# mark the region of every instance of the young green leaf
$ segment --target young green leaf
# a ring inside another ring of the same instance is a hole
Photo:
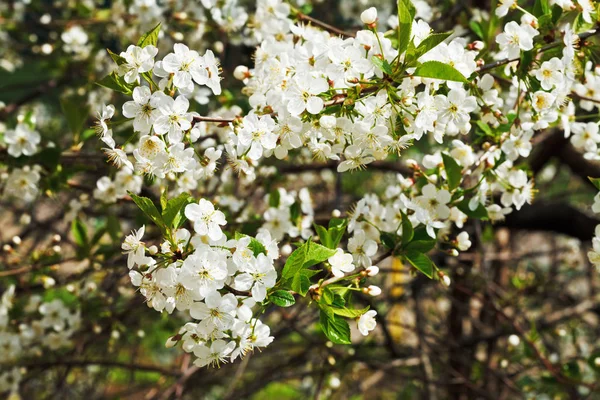
[[[431,278],[433,277],[433,262],[424,254],[417,251],[408,251],[405,255],[406,260],[414,267],[420,271],[428,277]]]
[[[289,307],[295,304],[295,299],[293,295],[289,292],[284,290],[278,290],[269,295],[269,300],[274,304],[280,307]]]
[[[600,178],[596,178],[588,176],[588,178],[592,184],[596,187],[596,189],[600,190]]]
[[[327,315],[326,311],[321,310],[320,315],[320,324],[321,328],[328,339],[332,342],[338,344],[351,344],[350,335],[350,329],[348,324],[343,318]]]
[[[97,85],[102,86],[107,88],[127,95],[131,95],[136,85],[125,82],[123,77],[118,76],[116,72],[113,72],[109,75],[108,75],[96,83]]]
[[[407,215],[403,212],[401,212],[402,220],[402,244],[405,245],[409,243],[413,238],[414,234],[414,230],[411,222]]]
[[[369,310],[369,306],[363,309],[358,309],[340,308],[332,307],[333,313],[340,316],[353,319],[359,317]]]
[[[308,277],[300,272],[293,277],[291,286],[292,290],[304,297],[307,294],[310,287],[310,281]]]
[[[307,250],[305,261],[303,267],[307,268],[325,261],[336,253],[336,249],[331,249],[316,243],[311,243]]]
[[[148,218],[164,232],[166,231],[166,225],[164,221],[162,216],[154,204],[150,199],[146,197],[138,196],[128,191],[129,196],[132,198],[135,203],[144,213]]]
[[[172,199],[168,200],[163,208],[162,217],[166,226],[170,228],[177,229],[184,223],[186,219],[183,212],[185,206],[193,202],[193,198],[187,193],[183,193],[178,196]],[[162,197],[161,199],[161,205],[163,202]]]
[[[486,207],[479,203],[476,209],[472,211],[469,205],[469,199],[465,199],[457,204],[457,208],[469,217],[483,220],[487,220],[489,217]]]
[[[149,45],[157,46],[158,37],[160,32],[161,24],[162,23],[158,23],[156,26],[141,37],[136,45],[143,48]]]
[[[282,279],[288,279],[292,278],[303,268],[306,257],[308,246],[307,242],[299,247],[291,253],[287,259],[282,272]]]
[[[417,59],[428,52],[436,47],[440,44],[452,34],[452,32],[445,32],[441,33],[434,33],[425,38],[419,45],[416,49],[415,56]]]
[[[462,178],[462,167],[450,156],[442,152],[442,156],[447,177],[448,183],[449,188],[451,191],[455,189],[460,185]]]
[[[419,65],[414,72],[413,75],[422,77],[429,78],[466,83],[468,83],[467,79],[457,70],[453,67],[447,64],[443,63],[439,61],[428,61]]]
[[[398,50],[399,54],[403,53],[407,50],[411,37],[411,33],[413,21],[416,14],[416,10],[414,6],[410,0],[397,0],[398,20]]]
[[[386,60],[376,56],[373,56],[371,59],[372,63],[379,69],[383,72],[388,75],[392,75],[393,72],[391,66]]]
[[[329,248],[332,248],[331,243],[331,238],[329,233],[327,229],[324,227],[320,225],[315,224],[314,226],[315,230],[319,237],[320,242],[325,246]]]
[[[71,227],[71,232],[73,236],[75,242],[78,246],[83,248],[87,248],[88,244],[87,229],[79,218],[75,218],[72,222]]]

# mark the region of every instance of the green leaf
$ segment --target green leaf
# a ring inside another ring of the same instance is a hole
[[[280,193],[278,189],[273,189],[269,194],[269,206],[274,208],[278,208],[280,203]]]
[[[127,95],[131,95],[136,85],[125,82],[124,78],[119,76],[116,72],[113,72],[109,75],[108,75],[101,80],[95,83],[100,86],[102,86],[107,88]]]
[[[388,75],[392,75],[393,72],[391,66],[386,60],[381,58],[377,56],[373,56],[371,59],[372,63],[379,69],[383,72]]]
[[[295,304],[295,299],[293,295],[289,292],[284,290],[278,290],[269,295],[269,300],[274,304],[280,307],[289,307]]]
[[[434,33],[425,38],[419,45],[416,49],[415,54],[417,59],[428,52],[436,47],[451,35],[454,32],[445,32],[443,33]]]
[[[469,206],[469,199],[465,199],[457,204],[457,208],[469,217],[479,219],[485,220],[489,218],[487,210],[481,203],[478,203],[478,207],[474,210],[471,210]]]
[[[299,271],[303,268],[306,257],[308,246],[307,242],[299,247],[291,253],[287,259],[282,272],[282,278],[287,279],[293,278]]]
[[[305,261],[303,267],[307,268],[325,261],[329,258],[336,254],[336,250],[328,248],[319,244],[311,242],[307,250]]]
[[[347,224],[347,219],[336,218],[332,218],[329,223],[329,228],[328,230],[331,241],[331,246],[327,247],[333,248],[337,248],[346,230]]]
[[[117,54],[113,52],[109,49],[107,49],[107,53],[108,52],[110,56],[117,65],[121,65],[127,63],[126,59]]]
[[[71,232],[73,236],[75,243],[77,246],[76,253],[78,259],[84,259],[88,255],[90,247],[87,234],[87,229],[86,227],[79,218],[75,218],[72,222],[71,227]]]
[[[305,275],[301,273],[297,273],[293,278],[291,286],[293,291],[294,291],[304,297],[307,293],[310,287],[310,282],[309,278]]]
[[[256,239],[252,237],[250,237],[250,243],[249,241],[248,248],[252,250],[255,257],[259,255],[260,254],[267,254],[267,251],[265,247],[261,242]],[[235,240],[239,240],[244,237],[249,237],[248,235],[243,234],[239,232],[235,232],[234,236]]]
[[[436,240],[414,240],[407,245],[406,248],[407,251],[415,251],[423,253],[426,253],[430,251],[434,248],[436,244]]]
[[[175,229],[179,228],[185,222],[186,218],[183,211],[187,205],[193,202],[193,198],[187,193],[183,193],[178,196],[174,198],[167,201],[165,206],[163,206],[162,217],[163,221],[167,227]],[[161,205],[163,204],[163,200],[161,195]]]
[[[363,309],[351,309],[344,307],[345,308],[340,308],[332,307],[333,313],[340,316],[353,319],[359,317],[365,313],[369,310],[369,306]]]
[[[399,241],[399,237],[395,233],[385,232],[381,232],[380,237],[381,243],[387,248],[391,250],[393,250],[396,246]]]
[[[79,98],[73,97],[61,99],[61,105],[62,109],[67,121],[70,130],[76,137],[82,131],[84,124],[87,119],[89,115],[89,107]]]
[[[532,11],[534,16],[539,18],[543,15],[548,14],[551,12],[549,7],[548,0],[535,0],[533,9]]]
[[[486,135],[491,137],[495,137],[495,136],[490,126],[486,123],[480,120],[477,120],[475,123]]]
[[[84,248],[88,246],[87,229],[80,219],[77,217],[72,221],[71,228],[71,232],[73,236],[75,243],[80,247],[84,247]]]
[[[158,38],[161,26],[161,23],[158,23],[156,26],[141,37],[136,45],[143,48],[149,45],[157,46]]]
[[[428,61],[419,65],[414,72],[413,75],[428,78],[439,79],[449,81],[453,81],[465,83],[468,83],[467,79],[457,70],[453,67],[447,64],[437,61]]]
[[[333,316],[328,316],[325,311],[321,310],[320,315],[320,324],[321,328],[328,339],[332,342],[338,344],[351,344],[350,335],[350,329],[348,323],[344,319],[337,317]]]
[[[325,286],[323,289],[322,294],[322,299],[325,303],[330,305],[334,302],[335,298],[335,294],[334,293],[329,286]]]
[[[414,234],[414,230],[411,222],[407,215],[403,212],[401,210],[402,222],[402,244],[405,245],[409,243],[413,238]]]
[[[412,24],[416,13],[416,9],[410,0],[397,0],[398,18],[398,50],[399,54],[403,53],[407,50],[411,37]]]
[[[135,195],[131,192],[128,192],[129,195],[133,200],[138,207],[143,211],[146,216],[164,232],[166,232],[166,225],[164,221],[162,216],[154,204],[149,198]]]
[[[329,233],[327,229],[324,227],[320,225],[315,224],[314,227],[319,237],[320,242],[325,246],[329,248],[333,248],[331,244],[331,238]]]
[[[443,163],[444,161],[444,167],[446,171],[447,179],[449,188],[451,191],[455,189],[460,185],[462,178],[462,167],[450,156],[442,152]]]
[[[472,20],[469,22],[469,26],[474,33],[482,40],[485,40],[485,36],[483,32],[483,30],[481,26],[477,21]]]
[[[595,178],[588,176],[588,178],[593,185],[599,190],[600,190],[600,178]]]
[[[433,262],[424,254],[417,251],[407,251],[405,255],[406,260],[414,267],[420,271],[428,277],[431,278],[433,277]]]

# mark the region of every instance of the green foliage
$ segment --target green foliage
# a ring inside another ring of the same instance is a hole
[[[397,0],[398,20],[399,23],[398,28],[398,48],[399,54],[404,53],[408,47],[411,38],[412,28],[413,21],[416,14],[416,10],[414,6],[410,0]]]
[[[448,183],[449,188],[451,191],[455,189],[460,185],[462,178],[462,168],[454,159],[454,158],[442,152],[442,156],[447,177]]]
[[[248,245],[248,248],[252,250],[255,257],[259,255],[260,254],[265,254],[265,256],[267,252],[266,249],[262,243],[256,239],[252,237],[250,237],[250,241]],[[247,237],[247,235],[237,232],[236,231],[235,236],[234,235],[235,240],[239,240],[243,238],[243,237]]]
[[[163,233],[166,233],[167,227],[161,213],[158,210],[150,198],[144,197],[136,195],[130,192],[128,192],[129,195],[135,203],[144,213],[156,226],[160,228]]]
[[[73,237],[74,241],[77,246],[77,251],[76,249],[78,259],[84,259],[89,253],[90,247],[90,243],[88,239],[88,235],[86,226],[82,222],[79,218],[75,218],[72,222],[71,227],[71,233]]]
[[[371,59],[372,63],[379,69],[386,74],[391,75],[393,74],[392,68],[390,64],[384,59],[376,56],[373,56]]]
[[[115,91],[121,93],[128,95],[132,95],[134,89],[136,85],[125,82],[124,78],[119,76],[116,72],[113,72],[109,75],[108,75],[96,83],[97,85],[102,86]]]
[[[329,313],[321,309],[320,314],[320,327],[328,339],[332,342],[338,344],[351,344],[350,333],[350,329],[348,323],[342,318],[332,313]]]
[[[429,257],[422,253],[414,250],[406,251],[405,259],[414,267],[420,271],[428,277],[431,278],[433,277],[434,264],[429,258]]]
[[[155,27],[143,35],[139,40],[137,44],[137,46],[138,46],[143,48],[149,45],[157,46],[158,38],[160,32],[161,24],[162,23],[158,23]]]
[[[414,72],[413,75],[427,78],[440,79],[440,80],[453,81],[464,83],[468,83],[467,79],[457,70],[453,67],[447,64],[437,61],[426,61],[418,66]]]
[[[167,201],[166,204],[162,205],[162,218],[166,226],[170,228],[177,229],[181,227],[186,220],[185,216],[183,212],[186,206],[194,201],[193,197],[187,193],[183,193],[178,196],[174,198]],[[162,196],[161,198],[161,204],[162,202]]]
[[[318,225],[314,225],[316,231],[322,244],[326,247],[330,249],[336,249],[338,246],[345,232],[347,225],[347,219],[333,218],[330,221],[327,230],[325,227]]]
[[[289,307],[295,304],[295,299],[293,295],[289,292],[284,290],[277,290],[270,294],[269,299],[272,303],[280,307]]]

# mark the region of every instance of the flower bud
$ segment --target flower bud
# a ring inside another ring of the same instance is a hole
[[[379,272],[379,267],[375,266],[371,266],[366,269],[366,272],[369,277],[371,277],[377,275]]]
[[[234,69],[233,75],[236,79],[241,80],[243,80],[249,77],[249,70],[246,66],[240,65]]]
[[[158,250],[157,246],[153,245],[149,247],[148,250],[150,254],[150,255],[154,255],[157,254]]]
[[[519,336],[512,334],[514,335],[510,335],[508,339],[509,344],[515,347],[519,345],[520,344],[520,340]]]
[[[19,236],[15,236],[12,238],[12,242],[17,246],[20,245],[22,241],[20,237]]]
[[[340,210],[336,209],[334,209],[331,214],[333,218],[338,218],[342,215],[341,214]]]
[[[377,20],[377,10],[374,6],[362,12],[360,17],[362,22],[367,25],[369,25],[374,24]]]
[[[380,295],[382,292],[382,291],[378,286],[370,285],[367,289],[367,293],[370,295],[375,297],[376,296]]]
[[[167,348],[171,348],[177,345],[178,341],[176,336],[175,336],[167,339],[165,346]]]

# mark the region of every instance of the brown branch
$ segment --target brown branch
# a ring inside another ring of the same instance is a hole
[[[491,63],[485,64],[477,69],[475,71],[480,72],[488,70],[520,60],[520,55],[519,57],[509,58],[502,59]],[[540,48],[539,52],[543,52],[556,47],[560,46],[563,42],[562,40],[552,43],[548,44]],[[595,29],[578,35],[580,41],[588,38],[598,33]]]
[[[296,16],[300,21],[304,21],[309,22],[316,26],[320,27],[329,32],[342,36],[351,37],[357,36],[353,33],[346,32],[324,22],[309,16],[300,12],[297,12]]]

